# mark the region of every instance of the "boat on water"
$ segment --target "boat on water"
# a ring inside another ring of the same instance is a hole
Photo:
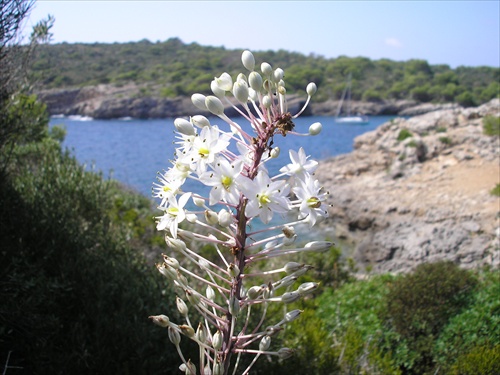
[[[342,94],[342,96],[338,106],[337,111],[335,118],[335,122],[339,123],[358,124],[368,124],[370,119],[366,116],[358,114],[354,115],[351,115],[351,83],[352,77],[351,72],[348,77],[347,83]],[[340,116],[344,102],[344,100],[347,104],[347,108],[346,115]]]

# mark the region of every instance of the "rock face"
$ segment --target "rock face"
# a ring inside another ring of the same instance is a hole
[[[482,119],[486,115],[500,116],[500,100],[496,99],[480,107],[464,109],[456,107],[439,110],[405,120],[400,118],[387,123],[375,130],[357,137],[354,142],[354,151],[322,162],[316,174],[330,193],[330,218],[323,223],[338,238],[343,239],[354,246],[353,256],[361,266],[372,266],[375,272],[408,272],[420,263],[441,260],[451,260],[468,269],[486,264],[496,267],[500,266],[500,199],[489,192],[500,182],[499,137],[483,135]]]
[[[46,102],[50,115],[63,115],[67,116],[74,115],[87,116],[98,119],[108,119],[128,117],[144,119],[149,118],[163,118],[189,116],[195,110],[200,114],[191,102],[190,98],[165,98],[155,92],[149,93],[153,89],[132,84],[117,86],[101,84],[97,86],[69,89],[44,90],[37,93],[42,102]],[[407,100],[387,101],[377,103],[359,102],[355,101],[351,103],[352,112],[367,115],[390,115],[397,114],[405,116],[410,116],[447,108],[457,108],[456,105],[450,104],[443,105],[426,103],[422,104]],[[321,103],[311,103],[308,107],[305,115],[332,116],[336,115],[339,101],[329,100]],[[292,113],[297,113],[305,102],[305,98],[290,96],[288,100],[289,108]],[[237,115],[236,110],[228,106],[226,112],[228,116]]]

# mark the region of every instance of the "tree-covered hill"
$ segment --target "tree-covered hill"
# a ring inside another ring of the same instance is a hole
[[[141,95],[171,98],[188,95],[194,92],[208,93],[211,79],[220,71],[235,72],[240,63],[241,50],[228,50],[223,47],[206,47],[196,43],[186,44],[176,37],[166,41],[153,43],[147,40],[131,43],[115,44],[55,44],[41,46],[33,68],[33,77],[38,83],[38,89],[80,87],[101,84],[124,85],[132,82],[142,87]],[[254,53],[259,61],[272,61],[275,67],[282,67],[287,75],[287,89],[289,93],[303,93],[308,82],[313,81],[319,86],[317,101],[340,98],[348,73],[352,74],[353,99],[373,102],[395,99],[411,99],[420,102],[456,102],[466,106],[480,104],[498,96],[500,91],[500,69],[496,67],[460,67],[453,69],[446,65],[430,65],[424,60],[412,60],[401,62],[386,59],[372,60],[362,57],[351,58],[345,56],[329,59],[319,56],[280,51],[260,51]]]

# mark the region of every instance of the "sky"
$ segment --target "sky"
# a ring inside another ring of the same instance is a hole
[[[87,43],[105,43],[138,41],[144,39],[155,42],[177,37],[185,43],[195,42],[204,46],[222,46],[228,49],[248,49],[252,51],[275,50],[281,49],[331,58],[340,56],[365,57],[375,60],[383,58],[398,61],[413,59],[427,60],[431,65],[446,64],[453,68],[460,66],[500,66],[500,0],[452,1],[412,1],[408,0],[392,1],[256,1],[118,1],[60,1],[38,0],[25,25],[26,36],[35,23],[49,14],[55,17],[52,43]]]

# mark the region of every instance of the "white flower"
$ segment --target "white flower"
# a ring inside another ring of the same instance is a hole
[[[294,150],[290,150],[289,153],[290,159],[292,163],[285,166],[280,169],[280,172],[290,176],[294,176],[300,179],[304,179],[306,175],[314,173],[318,165],[318,162],[314,160],[308,160],[308,155],[307,157],[304,150],[301,146],[298,153]]]
[[[317,221],[328,216],[327,206],[323,202],[326,197],[326,193],[322,192],[322,188],[319,183],[319,181],[314,179],[309,175],[303,180],[299,180],[297,185],[292,190],[300,201],[299,214],[298,218],[302,219],[306,218],[312,228]]]
[[[162,208],[164,211],[164,215],[156,218],[160,220],[157,223],[157,230],[163,230],[168,229],[173,238],[177,238],[177,234],[178,224],[182,222],[185,219],[186,215],[184,207],[191,195],[191,193],[184,193],[177,202],[176,197],[172,197],[168,202],[168,207]]]
[[[284,180],[272,181],[264,170],[260,170],[255,179],[251,180],[247,177],[245,183],[240,187],[248,199],[245,213],[249,217],[254,217],[259,216],[263,223],[267,224],[272,218],[274,213],[284,214],[290,210],[290,203],[287,196],[290,189]]]
[[[220,201],[232,204],[238,204],[240,196],[240,192],[236,182],[242,178],[241,173],[243,165],[241,161],[237,161],[231,164],[226,159],[222,159],[213,166],[213,171],[204,172],[199,178],[201,182],[208,186],[212,186],[209,198],[209,204],[213,205]]]
[[[178,193],[183,181],[169,178],[167,173],[157,176],[159,183],[153,183],[153,197],[161,199],[160,206],[164,206],[167,201]]]
[[[206,169],[208,164],[213,163],[216,159],[217,154],[218,154],[225,150],[229,144],[229,136],[220,132],[218,126],[212,126],[210,127],[203,127],[199,135],[193,141],[191,149],[183,152],[179,159],[180,161],[190,163],[197,163],[197,167],[196,169],[199,174],[203,173]]]

